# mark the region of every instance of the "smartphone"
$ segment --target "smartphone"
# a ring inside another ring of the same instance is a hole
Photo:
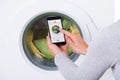
[[[51,39],[51,42],[57,44],[66,44],[65,35],[59,31],[59,27],[60,29],[64,28],[62,26],[62,18],[59,16],[55,16],[53,17],[47,17],[48,27],[49,25],[49,31]]]

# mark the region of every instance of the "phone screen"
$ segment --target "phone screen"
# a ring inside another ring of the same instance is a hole
[[[65,39],[64,34],[59,31],[59,28],[63,29],[62,28],[62,24],[61,17],[57,17],[59,16],[55,17],[49,17],[47,18],[48,22],[49,30],[52,43],[65,43]]]

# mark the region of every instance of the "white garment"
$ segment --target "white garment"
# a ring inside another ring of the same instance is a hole
[[[112,68],[113,73],[115,80],[120,80],[120,21],[119,21],[115,23],[109,27],[106,28],[102,30],[96,38],[90,43],[86,57],[82,64],[79,66],[75,65],[68,57],[61,53],[57,54],[55,58],[55,63],[62,74],[66,79],[67,80],[99,80],[99,79],[104,73],[108,68]]]

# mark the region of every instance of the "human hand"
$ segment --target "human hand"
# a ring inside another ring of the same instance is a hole
[[[81,34],[73,34],[62,29],[60,29],[61,32],[65,34],[67,43],[68,43],[74,52],[80,54],[84,54],[85,55],[87,51],[88,46],[85,41],[84,41],[80,35]]]
[[[49,35],[48,33],[47,40],[48,46],[53,56],[55,57],[57,54],[62,53],[68,56],[68,43],[67,43],[64,45],[59,45],[59,46],[55,44],[51,43],[51,40]]]

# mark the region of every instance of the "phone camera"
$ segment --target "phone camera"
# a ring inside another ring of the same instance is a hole
[[[61,32],[59,30],[59,26],[55,25],[52,27],[52,31],[57,34],[57,33]]]

